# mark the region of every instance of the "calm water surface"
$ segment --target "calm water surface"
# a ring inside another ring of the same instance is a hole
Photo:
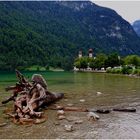
[[[3,114],[3,110],[12,106],[12,102],[3,107],[0,107],[0,123],[8,122],[8,125],[0,128],[0,138],[140,138],[140,78],[134,78],[125,76],[105,74],[93,73],[84,73],[62,72],[43,72],[41,73],[47,81],[50,91],[59,92],[65,93],[65,98],[58,102],[58,104],[65,105],[70,104],[74,104],[74,106],[91,108],[106,108],[104,109],[119,107],[136,107],[137,111],[136,113],[132,113],[112,112],[109,114],[99,114],[101,120],[95,121],[87,121],[87,112],[66,112],[67,118],[71,117],[80,119],[84,120],[82,124],[74,124],[74,122],[69,122],[66,120],[57,121],[56,116],[56,111],[50,110],[46,110],[45,113],[48,119],[45,123],[37,125],[27,126],[16,125],[9,121],[9,119]],[[4,89],[7,85],[11,85],[16,82],[15,73],[0,73],[0,101],[6,97],[10,95],[10,93],[5,93]],[[75,130],[72,132],[65,132],[64,127],[65,124],[72,124]],[[24,73],[27,77],[31,78],[33,73]],[[80,102],[81,99],[85,99],[85,102]],[[97,95],[97,92],[101,92],[101,95]],[[60,123],[60,125],[56,125],[56,121]]]

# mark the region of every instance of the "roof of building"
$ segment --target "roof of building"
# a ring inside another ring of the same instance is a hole
[[[93,51],[90,47],[89,52],[93,52]]]

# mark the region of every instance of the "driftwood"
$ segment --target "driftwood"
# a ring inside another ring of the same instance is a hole
[[[59,110],[70,111],[83,112],[95,112],[105,114],[110,113],[110,110],[99,110],[91,109],[80,107],[73,107],[58,105],[55,106],[47,108],[53,110]]]
[[[116,108],[112,110],[114,111],[127,112],[136,112],[136,109],[134,108]]]
[[[79,107],[72,107],[59,105],[55,105],[57,106],[49,107],[49,109],[54,110],[60,110],[69,111],[84,112],[94,112],[102,114],[107,114],[111,112],[112,111],[128,112],[136,112],[136,109],[134,108],[121,108],[107,109],[91,109]]]
[[[17,82],[15,86],[10,86],[6,88],[6,91],[12,90],[13,91],[13,95],[7,99],[3,101],[2,100],[2,104],[6,104],[7,103],[10,101],[14,101],[14,114],[8,113],[9,116],[12,117],[14,122],[23,124],[26,122],[37,122],[33,120],[35,119],[33,118],[41,118],[43,113],[44,112],[39,112],[39,109],[45,106],[62,98],[63,98],[64,94],[62,93],[57,93],[59,94],[49,92],[47,89],[47,84],[45,80],[41,75],[37,74],[33,75],[32,80],[32,82],[30,82],[17,70],[16,69],[16,74],[19,81]]]

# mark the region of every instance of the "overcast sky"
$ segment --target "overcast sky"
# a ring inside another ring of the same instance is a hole
[[[127,0],[123,1],[102,1],[92,0],[93,2],[101,6],[108,7],[115,10],[115,11],[130,23],[132,23],[136,20],[140,19],[140,1],[125,1]]]

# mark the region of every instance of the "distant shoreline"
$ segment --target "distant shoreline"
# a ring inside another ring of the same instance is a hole
[[[120,75],[129,77],[140,78],[140,76],[135,74],[126,74],[112,73],[108,73],[107,71],[95,70],[90,71],[86,70],[77,70],[79,71],[73,71],[76,72],[91,73],[104,73],[114,75]]]
[[[83,72],[96,73],[106,73],[106,71],[104,70],[91,70],[93,71],[89,70],[80,70],[76,71],[72,70],[75,72]]]

